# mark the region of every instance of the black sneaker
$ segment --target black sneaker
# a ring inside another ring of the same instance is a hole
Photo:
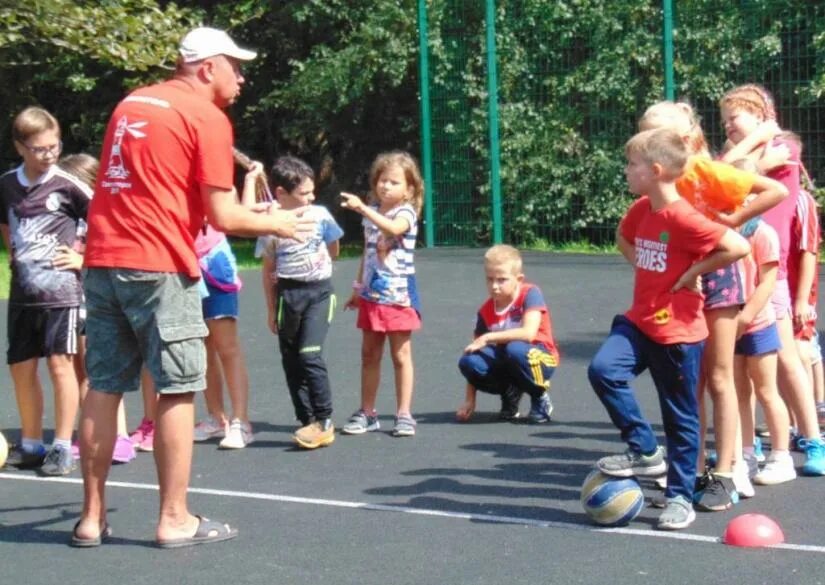
[[[696,508],[705,511],[724,511],[729,509],[738,502],[738,494],[735,488],[732,478],[709,473],[706,484],[696,500]]]
[[[44,461],[46,453],[45,448],[41,447],[38,452],[32,453],[24,451],[20,445],[15,444],[10,448],[5,464],[6,467],[15,467],[19,469],[33,469],[41,467]]]
[[[499,413],[499,420],[508,421],[516,420],[520,417],[519,406],[522,393],[519,389],[513,386],[509,386],[501,395],[501,409]]]

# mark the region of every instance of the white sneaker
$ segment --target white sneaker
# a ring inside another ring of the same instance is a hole
[[[754,478],[754,482],[760,485],[775,485],[793,480],[797,477],[792,456],[788,453],[778,455],[771,453],[767,458],[766,462],[762,469]]]
[[[743,460],[739,460],[734,465],[733,470],[733,481],[735,489],[739,494],[740,498],[751,498],[755,496],[755,491],[749,476],[749,465]]]
[[[193,440],[196,442],[202,442],[214,438],[222,438],[225,436],[226,430],[224,425],[211,416],[208,416],[207,418],[197,423],[194,428]]]
[[[754,454],[747,454],[743,454],[744,463],[747,465],[748,472],[748,476],[752,481],[759,472],[759,461],[758,457]]]
[[[667,486],[667,475],[663,475],[659,477],[658,477],[654,480],[657,487],[662,490],[665,490]]]
[[[254,437],[250,423],[244,423],[238,418],[231,420],[228,430],[224,439],[220,441],[219,446],[222,449],[241,449],[254,441]]]

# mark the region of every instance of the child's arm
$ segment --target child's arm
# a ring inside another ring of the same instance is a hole
[[[268,253],[263,256],[262,269],[262,283],[267,309],[267,322],[269,327],[273,334],[278,334],[277,321],[275,309],[276,289],[277,283],[273,282],[272,275],[275,271],[277,265]]]
[[[732,229],[727,229],[724,233],[713,252],[691,266],[679,279],[672,288],[674,292],[682,288],[696,289],[698,280],[701,275],[729,265],[750,253],[750,246],[746,239]]]
[[[83,254],[71,247],[64,245],[60,245],[55,248],[55,253],[52,259],[52,265],[55,270],[70,270],[81,271],[83,264]]]
[[[362,278],[363,280],[364,256],[366,252],[362,253],[356,278],[353,284],[353,291],[349,299],[344,306],[344,310],[354,310],[358,308],[360,300],[360,292],[363,287]],[[365,243],[365,250],[366,248],[366,241]]]
[[[798,327],[807,322],[815,318],[815,308],[809,304],[809,297],[817,271],[817,267],[816,254],[805,250],[799,250],[800,255],[798,271],[798,279],[796,289],[794,292],[795,296],[793,307],[793,316],[794,324]]]
[[[465,422],[470,420],[474,413],[476,405],[476,394],[477,392],[474,386],[468,383],[465,390],[465,401],[458,407],[456,414],[456,419],[461,422]]]
[[[741,310],[738,315],[738,320],[737,339],[743,334],[756,317],[765,307],[770,300],[774,290],[778,271],[778,262],[770,262],[759,265],[759,281],[754,291]]]
[[[399,236],[409,231],[411,227],[408,219],[402,216],[397,217],[393,219],[388,218],[363,202],[358,196],[347,193],[341,193],[343,200],[341,204],[342,207],[355,211],[368,219],[378,227],[384,233],[391,236]]]
[[[244,177],[241,199],[241,203],[244,207],[253,208],[257,201],[256,190],[256,186],[260,180],[266,180],[262,163],[254,161],[252,165]]]
[[[498,331],[487,332],[482,334],[477,337],[465,348],[464,353],[469,353],[480,350],[487,345],[496,344],[502,344],[514,341],[525,341],[529,343],[533,341],[537,336],[541,320],[541,311],[537,309],[528,309],[524,313],[520,327]]]
[[[733,163],[738,160],[745,158],[755,150],[773,139],[781,130],[775,121],[766,121],[758,125],[756,129],[746,136],[738,143],[734,145],[722,155],[721,160],[729,164]]]
[[[620,252],[631,265],[635,265],[635,246],[629,242],[623,237],[617,228],[616,237],[616,244]]]
[[[738,227],[750,219],[759,215],[781,202],[789,193],[788,189],[780,182],[760,175],[755,175],[752,191],[756,196],[746,205],[730,214],[718,213],[716,218],[718,222],[728,227]]]
[[[327,247],[329,255],[332,260],[336,260],[340,253],[340,240],[336,240],[331,242],[327,243]]]

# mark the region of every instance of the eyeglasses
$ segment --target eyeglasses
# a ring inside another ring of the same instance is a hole
[[[62,149],[62,141],[49,146],[40,146],[32,147],[21,141],[17,141],[21,144],[30,152],[36,156],[42,158],[53,155],[58,155]]]

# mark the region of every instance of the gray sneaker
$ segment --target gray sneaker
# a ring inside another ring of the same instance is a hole
[[[377,415],[368,415],[364,410],[358,410],[351,416],[341,430],[342,434],[354,435],[363,434],[367,432],[380,430],[380,426]]]
[[[43,475],[56,476],[68,475],[75,468],[74,461],[71,450],[55,444],[46,454],[43,464],[39,470]]]
[[[696,515],[692,505],[688,500],[681,496],[677,496],[668,499],[664,510],[658,519],[657,528],[661,530],[676,530],[685,528],[689,526],[694,522]]]
[[[658,476],[664,474],[667,468],[662,447],[658,447],[653,454],[647,456],[628,448],[623,454],[604,457],[597,462],[598,469],[604,474],[615,477],[648,476]]]
[[[393,436],[400,437],[410,437],[415,435],[416,431],[416,422],[411,415],[401,415],[396,417],[394,427],[392,432]]]

